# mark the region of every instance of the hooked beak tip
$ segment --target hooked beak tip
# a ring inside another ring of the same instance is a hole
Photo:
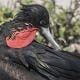
[[[46,28],[42,27],[41,30],[42,28],[41,33],[51,44],[52,44],[54,49],[57,50],[61,50],[60,46],[58,44],[54,39],[49,30],[49,28]]]

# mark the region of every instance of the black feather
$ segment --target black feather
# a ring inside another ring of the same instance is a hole
[[[51,48],[50,48],[35,41],[33,41],[32,44],[27,47],[20,49],[12,49],[11,47],[11,49],[7,47],[4,48],[3,46],[1,49],[2,51],[2,59],[6,59],[7,58],[3,58],[4,57],[8,57],[8,59],[6,60],[13,62],[11,63],[15,63],[23,66],[31,72],[31,70],[37,71],[36,72],[36,73],[42,76],[47,80],[47,79],[52,80],[79,80],[80,78],[80,56],[76,56],[78,55],[74,53],[71,53],[63,51],[56,51]]]
[[[25,68],[26,68],[27,72],[27,76],[29,73],[31,78],[32,76],[35,77],[29,80],[42,80],[42,79],[45,80],[80,80],[80,55],[74,54],[76,53],[71,53],[63,51],[56,51],[53,49],[43,45],[35,41],[34,41],[27,47],[22,48],[18,49],[14,49],[7,46],[5,40],[6,37],[12,34],[12,30],[14,27],[17,31],[19,26],[20,27],[25,28],[26,24],[24,23],[30,23],[35,26],[44,26],[49,24],[49,18],[47,10],[43,7],[39,5],[29,5],[31,6],[27,5],[29,6],[24,6],[21,11],[21,12],[17,14],[17,17],[13,20],[9,22],[5,23],[2,25],[1,26],[1,30],[2,32],[0,34],[0,61],[4,61],[11,62],[11,64],[17,64],[14,66],[19,65]],[[38,78],[36,79],[36,77],[33,72],[37,73],[35,74],[41,77],[41,79]],[[32,74],[34,75],[31,75]]]

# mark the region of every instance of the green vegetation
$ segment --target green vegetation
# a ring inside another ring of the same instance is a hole
[[[11,10],[7,8],[2,9],[4,8],[0,9],[0,24],[6,22],[8,20],[12,19],[13,18],[13,14]]]

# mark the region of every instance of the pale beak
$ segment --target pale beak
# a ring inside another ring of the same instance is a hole
[[[60,46],[58,44],[54,39],[51,34],[49,30],[49,28],[47,28],[41,27],[41,33],[52,45],[55,50],[61,50]]]

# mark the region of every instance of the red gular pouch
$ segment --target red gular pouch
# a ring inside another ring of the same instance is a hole
[[[31,45],[31,42],[35,39],[36,33],[38,30],[39,29],[32,27],[34,28],[24,29],[20,31],[17,31],[12,34],[10,38],[8,37],[10,36],[6,37],[6,42],[9,47],[14,48],[20,48],[27,47],[30,43]]]

